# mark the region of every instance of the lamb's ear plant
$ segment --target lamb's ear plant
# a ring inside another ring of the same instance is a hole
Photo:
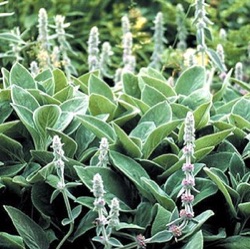
[[[116,83],[120,82],[122,78],[123,74],[123,73],[128,72],[134,73],[136,66],[136,58],[133,54],[133,35],[130,29],[131,27],[129,19],[127,15],[124,15],[121,20],[122,24],[122,46],[123,50],[122,59],[122,63],[121,67],[117,69],[115,74],[114,81]]]
[[[167,39],[165,37],[164,33],[166,29],[164,26],[163,14],[162,12],[158,12],[155,18],[154,23],[154,35],[153,40],[154,48],[153,53],[151,57],[151,63],[148,65],[151,67],[160,70],[162,65],[162,55],[164,51],[164,44],[167,43]]]
[[[10,69],[2,68],[2,81],[0,93],[0,182],[1,200],[0,213],[3,221],[0,225],[0,245],[4,248],[20,249],[77,248],[122,248],[126,249],[205,248],[229,248],[240,249],[249,247],[250,177],[248,163],[250,155],[249,131],[250,127],[250,108],[248,79],[245,66],[243,78],[233,74],[233,70],[223,68],[223,78],[208,71],[208,67],[193,64],[187,67],[182,66],[179,73],[170,78],[167,72],[162,73],[150,67],[138,68],[137,74],[132,70],[123,70],[122,75],[119,79],[119,87],[113,87],[108,84],[100,68],[74,78],[63,66],[61,70],[54,66],[38,71],[35,63],[27,70],[21,61],[15,63]],[[208,34],[207,28],[202,21],[206,21],[205,1],[196,1],[201,4],[195,23],[199,24],[197,36],[198,40],[217,67],[223,66],[223,57],[210,49],[200,36]],[[62,52],[60,47],[55,47],[50,58],[53,65],[61,62],[57,55]],[[133,56],[130,29],[124,27],[129,38],[126,55]],[[60,16],[61,25],[65,29],[64,18]],[[244,90],[244,94],[235,85]],[[227,56],[224,64],[228,65]],[[68,36],[62,32],[64,39]]]
[[[99,37],[99,32],[97,27],[92,27],[90,31],[90,32],[88,40],[88,63],[89,71],[91,72],[100,69],[99,49],[99,42],[100,44]]]
[[[187,29],[185,25],[186,15],[185,17],[184,9],[181,3],[176,6],[176,18],[177,32],[177,40],[178,38],[177,48],[182,50],[184,51],[187,47],[187,41],[186,43],[188,33]]]
[[[70,26],[70,23],[65,23],[65,16],[59,15],[58,14],[55,18],[55,26],[54,26],[60,52],[61,56],[61,63],[63,67],[68,80],[70,80],[72,74],[73,75],[77,76],[77,72],[75,68],[71,62],[71,60],[69,57],[69,52],[74,53],[72,48],[67,40],[67,37],[73,37],[73,36],[65,32],[67,31],[64,30]]]
[[[185,162],[182,167],[183,173],[184,171],[185,176],[182,182],[182,187],[177,197],[181,197],[183,209],[180,210],[179,214],[180,218],[171,222],[171,223],[167,225],[175,238],[177,242],[180,236],[181,237],[183,231],[190,221],[192,222],[194,215],[193,206],[194,196],[191,191],[199,192],[194,188],[195,184],[195,180],[193,172],[194,172],[194,166],[192,163],[192,158],[194,155],[194,140],[195,142],[194,118],[192,113],[188,112],[185,120],[184,137],[184,144],[185,146],[183,150],[183,155],[185,158]]]
[[[110,73],[109,65],[110,67],[111,65],[111,58],[114,53],[113,52],[110,43],[106,41],[102,45],[102,47],[100,55],[100,69],[102,77],[112,78],[113,77]]]
[[[39,66],[41,69],[52,68],[50,55],[51,53],[51,47],[52,45],[50,39],[49,32],[49,28],[47,12],[44,8],[42,8],[39,10],[38,17],[38,36],[37,40],[38,44],[38,49],[37,58],[39,62]]]
[[[65,180],[65,165],[64,161],[68,161],[67,160],[64,154],[63,145],[61,142],[60,138],[56,135],[53,137],[53,141],[52,146],[54,158],[53,163],[55,166],[58,178],[58,181],[56,185],[56,189],[52,194],[50,202],[52,202],[60,193],[62,194],[65,205],[67,212],[68,217],[64,219],[63,218],[62,225],[69,225],[69,229],[56,248],[57,249],[61,248],[65,242],[69,237],[72,233],[74,228],[74,221],[80,214],[82,209],[81,205],[76,206],[73,210],[71,207],[71,205],[69,200],[71,199],[75,200],[76,198],[70,193],[69,188],[78,186],[81,183],[71,182],[66,183]]]
[[[94,175],[93,182],[93,187],[92,191],[95,198],[94,203],[94,210],[98,213],[98,217],[95,221],[96,225],[96,234],[97,236],[93,238],[93,241],[96,241],[102,244],[103,244],[105,249],[109,249],[113,246],[118,247],[123,247],[123,245],[116,239],[112,237],[111,238],[112,229],[116,227],[119,223],[119,202],[117,198],[113,198],[111,202],[109,215],[108,213],[105,206],[106,203],[104,197],[105,192],[101,175],[98,174],[98,173]]]
[[[215,66],[222,72],[224,72],[225,68],[218,55],[215,51],[207,46],[206,39],[212,40],[212,35],[210,30],[208,26],[206,25],[211,25],[213,24],[207,16],[207,14],[206,9],[207,5],[205,0],[196,0],[193,6],[195,6],[195,14],[193,22],[194,25],[195,23],[196,29],[197,51],[197,52],[201,54],[201,65],[205,67],[206,55],[207,55]]]

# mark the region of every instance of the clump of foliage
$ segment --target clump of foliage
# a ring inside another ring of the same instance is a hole
[[[0,38],[22,45],[19,55],[10,67],[1,67],[2,79],[0,93],[0,180],[1,200],[0,213],[3,220],[0,226],[0,245],[4,248],[20,249],[77,248],[123,248],[127,249],[164,248],[248,248],[249,243],[250,191],[249,185],[250,173],[248,164],[250,152],[249,132],[250,128],[250,107],[248,78],[244,67],[245,61],[237,63],[233,72],[227,59],[226,45],[221,42],[217,49],[210,48],[211,30],[206,26],[209,22],[204,1],[197,0],[194,22],[198,48],[194,49],[189,63],[185,64],[182,58],[186,52],[183,46],[176,48],[164,48],[164,31],[169,32],[163,26],[164,11],[158,13],[155,23],[155,32],[159,24],[155,54],[158,66],[154,69],[147,64],[143,67],[134,50],[134,35],[127,16],[123,16],[123,29],[120,64],[116,65],[117,75],[111,73],[113,56],[118,56],[107,42],[99,54],[99,29],[95,26],[89,29],[88,50],[85,68],[90,68],[86,73],[77,75],[81,71],[73,64],[75,48],[70,45],[65,29],[70,27],[61,14],[55,18],[55,34],[41,25],[41,18],[47,26],[46,10],[41,8],[38,40],[33,44],[16,34],[5,32],[0,34]],[[47,55],[45,64],[34,60],[30,66],[22,55],[22,50],[32,46]],[[164,57],[175,52],[181,65],[175,75],[158,71],[164,68]],[[176,38],[183,43],[188,37],[183,35]],[[162,3],[163,9],[174,7]]]

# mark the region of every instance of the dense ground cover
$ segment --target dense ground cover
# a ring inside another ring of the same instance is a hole
[[[0,39],[2,74],[0,94],[0,213],[2,220],[0,227],[0,248],[19,248],[43,249],[52,248],[183,248],[248,248],[249,242],[250,189],[249,156],[250,103],[249,94],[249,15],[250,7],[248,1],[210,1],[208,7],[203,0],[197,0],[192,6],[190,1],[184,1],[181,6],[178,1],[155,1],[146,4],[142,1],[82,1],[28,1],[3,3]]]

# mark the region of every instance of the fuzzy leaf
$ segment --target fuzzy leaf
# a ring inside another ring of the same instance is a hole
[[[25,249],[25,244],[24,246],[23,240],[21,236],[17,236],[9,234],[4,232],[0,232],[0,248],[5,249]]]
[[[244,216],[248,218],[250,215],[250,202],[246,202],[238,204],[238,207],[241,212]]]
[[[149,179],[149,175],[147,173],[142,167],[142,166],[135,161],[131,158],[124,155],[118,152],[114,151],[110,151],[110,157],[112,161],[113,166],[120,171],[128,178],[133,182],[138,189],[145,197],[149,196],[149,199],[151,195],[147,193],[143,187],[141,180],[141,176]]]
[[[246,197],[246,200],[249,194],[250,196],[250,184],[246,182],[241,182],[243,183],[239,183],[236,189],[240,196],[242,200],[245,200]]]
[[[187,107],[183,105],[176,103],[172,103],[170,104],[172,111],[172,118],[173,120],[180,119],[185,119],[186,116],[188,111],[189,111],[191,110]]]
[[[206,52],[207,54],[210,59],[218,69],[222,72],[226,71],[225,70],[225,69],[224,65],[223,65],[221,60],[216,51],[212,50],[214,49],[207,48]]]
[[[5,176],[9,176],[9,177],[17,175],[18,173],[24,169],[27,165],[28,164],[24,163],[22,164],[18,164],[10,165],[6,166],[0,165],[0,175],[1,177]]]
[[[44,147],[45,148],[46,148],[48,141],[47,142],[48,136],[46,129],[49,128],[53,128],[56,123],[58,120],[61,114],[61,112],[60,108],[56,105],[45,105],[36,109],[33,115],[33,119],[37,129],[39,131],[41,138],[42,143]]]
[[[3,83],[3,88],[5,89],[9,88],[10,84],[10,79],[9,81],[10,76],[9,78],[10,73],[7,69],[3,68],[1,68],[2,77]]]
[[[196,233],[190,238],[188,243],[184,246],[183,245],[182,249],[188,249],[192,248],[199,249],[203,249],[203,247],[204,241],[203,236],[201,229],[200,231]]]
[[[54,71],[53,69],[53,76],[55,88],[55,93],[59,92],[60,91],[66,87],[68,86],[67,78],[66,77],[63,71],[59,69],[55,69]]]
[[[144,122],[154,122],[156,126],[156,127],[160,125],[168,122],[172,120],[172,112],[171,107],[166,100],[157,104],[151,108],[144,114],[140,120],[139,124],[143,123]]]
[[[195,194],[194,204],[192,205],[196,205],[210,196],[215,194],[218,190],[218,188],[215,183],[214,184],[211,180],[197,177],[195,181],[196,181],[196,185],[195,188],[200,192]]]
[[[166,97],[159,91],[152,87],[147,85],[146,84],[142,90],[141,100],[148,105],[152,107],[160,102],[166,101]]]
[[[1,40],[5,40],[11,43],[16,43],[22,45],[20,44],[24,45],[26,43],[20,38],[21,37],[11,32],[5,32],[0,34],[0,38]],[[3,2],[3,3],[7,3],[7,1]],[[0,7],[2,4],[2,3],[0,3]],[[7,12],[6,14],[8,14]]]
[[[156,129],[154,122],[150,121],[152,122],[143,122],[139,124],[131,131],[130,136],[131,137],[139,138],[142,142],[146,142],[145,141],[149,135],[150,134]]]
[[[250,100],[246,98],[241,98],[240,100],[236,102],[232,109],[232,113],[240,116],[249,122],[250,122]]]
[[[222,241],[218,244],[220,245],[224,248],[231,249],[249,249],[249,243],[250,239],[249,236],[244,236],[236,235],[234,236],[228,237],[224,240],[220,240]]]
[[[53,98],[61,102],[62,103],[74,97],[74,92],[75,90],[73,86],[69,85],[66,86],[66,87],[60,90],[60,91],[53,95]]]
[[[114,97],[110,87],[101,79],[96,76],[97,75],[91,74],[93,75],[90,75],[88,86],[88,91],[89,95],[94,94],[100,95],[104,97],[105,97],[112,102],[114,101]]]
[[[8,90],[8,92],[4,90],[1,90],[0,95],[0,114],[1,112],[0,119],[0,124],[1,124],[9,117],[13,110],[13,109],[10,103],[11,101],[9,97],[10,95]]]
[[[140,98],[140,93],[141,95],[140,89],[138,85],[138,77],[133,74],[129,72],[124,72],[126,73],[123,73],[122,77],[123,89],[126,94],[135,98]]]
[[[122,144],[121,145],[125,150],[127,154],[133,158],[140,158],[142,155],[142,153],[140,149],[133,141],[119,126],[114,123],[113,125],[118,139],[118,144]]]
[[[156,200],[161,206],[167,210],[171,211],[173,210],[175,206],[175,202],[160,188],[156,182],[150,179],[143,177],[141,178],[142,184],[146,190],[152,194]]]
[[[60,106],[61,110],[64,112],[69,112],[74,114],[74,115],[78,114],[82,114],[82,115],[86,114],[88,107],[88,96],[84,95],[80,96],[82,97],[75,97],[71,99],[64,101]]]
[[[139,81],[141,89],[142,89],[145,84],[151,87],[152,87],[160,92],[166,97],[171,97],[176,95],[176,94],[172,87],[169,86],[166,81],[165,81],[155,78],[147,76],[141,76],[140,78],[139,76]]]
[[[151,222],[153,218],[153,214],[155,209],[152,203],[148,202],[148,201],[146,202],[142,200],[142,202],[137,206],[134,218],[134,223],[142,227],[147,227]],[[155,205],[157,205],[156,203]]]
[[[118,231],[122,229],[134,229],[139,230],[143,230],[146,228],[137,225],[135,224],[128,223],[122,222],[118,222],[120,223],[116,226],[115,230],[116,228],[116,231]]]
[[[217,175],[212,172],[209,168],[205,167],[204,166],[204,170],[209,177],[218,187],[224,196],[226,200],[231,212],[234,217],[237,217],[237,214],[234,206],[230,195],[228,191],[223,182]]]
[[[80,221],[78,226],[77,227],[73,237],[72,240],[73,241],[77,238],[81,236],[91,229],[93,229],[95,227],[94,222],[97,217],[97,212],[90,210],[90,211],[86,213],[86,214]]]
[[[225,139],[233,130],[234,129],[229,129],[225,130],[208,135],[204,136],[200,138],[195,141],[195,150],[197,151],[203,148],[209,147],[211,146],[215,146],[217,145]]]
[[[123,248],[123,244],[118,240],[115,238],[111,237],[111,239],[110,237],[108,241],[111,246],[114,246],[118,248]]]
[[[34,111],[40,106],[37,100],[26,90],[16,85],[13,85],[11,89],[11,92],[12,100],[15,105],[19,105],[27,108],[28,110],[33,111]]]
[[[229,84],[229,80],[231,76],[232,72],[232,68],[227,74],[224,80],[223,81],[222,87],[213,95],[213,102],[215,102],[221,100],[223,96],[226,92],[226,90]]]
[[[229,152],[219,152],[221,153],[217,153],[206,156],[203,160],[203,164],[204,162],[208,168],[214,167],[218,168],[223,172],[224,172],[228,169],[229,165],[230,162],[233,155],[233,153]]]
[[[193,114],[194,115],[195,123],[195,129],[199,130],[200,129],[207,125],[207,124],[210,120],[210,114],[211,102],[210,102],[203,104],[196,109]]]
[[[80,86],[80,89],[86,94],[88,94],[88,86],[89,80],[91,75],[95,75],[95,76],[99,77],[100,73],[100,71],[99,70],[95,70],[97,71],[89,72],[81,76],[77,79],[75,79],[75,84]]]
[[[173,237],[172,233],[166,230],[162,230],[164,231],[161,231],[157,233],[146,241],[148,243],[162,243],[170,241]]]
[[[175,90],[177,94],[180,94],[188,96],[196,90],[204,87],[206,83],[206,73],[204,68],[200,66],[194,66],[190,68],[189,68],[182,73],[178,79],[175,85]]]
[[[170,134],[172,132],[173,132],[180,122],[179,120],[174,120],[176,121],[169,122],[161,125],[157,127],[154,131],[150,133],[145,142],[142,149],[143,155],[144,158],[148,158],[152,153],[157,146],[162,142],[164,138]]]
[[[155,204],[157,205],[157,212],[154,220],[152,225],[151,236],[153,236],[159,232],[166,229],[166,225],[169,221],[171,214],[171,212],[166,209],[159,204]]]
[[[50,186],[46,183],[42,181],[40,181],[34,184],[33,185],[31,191],[31,197],[32,203],[37,210],[43,215],[49,217],[56,215],[51,204],[51,202],[53,198],[51,198],[52,194],[52,190]]]
[[[243,177],[245,174],[245,164],[243,160],[239,154],[233,153],[232,157],[229,163],[229,170],[232,175],[235,176],[238,174],[239,174],[240,178],[244,178]]]
[[[140,73],[139,72],[140,76],[145,76],[143,75],[147,76],[163,81],[167,80],[163,77],[162,73],[155,69],[150,67],[146,67],[148,68],[141,68]]]
[[[115,115],[114,113],[115,119],[113,120],[117,125],[121,126],[125,125],[128,122],[135,117],[140,113],[140,110],[132,105],[120,99],[118,101],[118,105],[115,111]],[[123,109],[122,110],[122,111],[119,110]]]
[[[49,241],[43,229],[29,217],[25,214],[19,210],[13,207],[9,206],[4,206],[5,209],[9,215],[15,227],[27,246],[31,249],[48,249],[49,247]]]
[[[104,137],[105,137],[111,142],[113,142],[115,138],[115,133],[111,126],[100,119],[99,118],[88,115],[77,115],[77,117],[86,128],[90,130],[100,139]]]
[[[35,80],[33,78],[27,69],[23,66],[17,62],[17,63],[14,64],[10,72],[10,84],[12,85],[16,85],[25,89],[36,89],[37,87]]]
[[[118,101],[121,100],[122,100],[127,103],[139,110],[141,110],[138,112],[142,115],[148,111],[150,109],[148,105],[141,100],[128,95],[123,93],[123,94],[120,95]]]
[[[214,212],[210,210],[207,210],[203,212],[202,213],[195,217],[193,222],[189,222],[188,224],[183,231],[183,233],[185,233],[179,240],[179,241],[184,240],[191,235],[200,230],[201,226],[212,216],[214,215]]]
[[[23,148],[22,144],[11,138],[3,134],[0,134],[0,142],[1,140],[0,147],[0,151],[1,151],[7,154],[11,159],[21,161],[19,162],[23,162],[24,158]]]
[[[90,113],[94,116],[101,114],[109,114],[108,122],[109,120],[110,122],[113,118],[117,107],[114,103],[104,96],[99,94],[96,94],[92,93],[89,98],[89,109]]]
[[[204,89],[198,89],[195,91],[191,93],[187,97],[186,96],[182,102],[181,100],[181,104],[188,107],[189,108],[193,110],[195,110],[201,106],[208,103],[209,102],[211,102],[212,97],[211,93],[207,90],[203,88]]]

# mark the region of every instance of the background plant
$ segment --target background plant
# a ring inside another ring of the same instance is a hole
[[[95,209],[93,192],[93,178],[98,174],[102,177],[104,188],[106,192],[104,196],[108,213],[112,213],[110,207],[114,198],[119,201],[119,223],[112,231],[112,237],[127,248],[237,248],[247,248],[249,243],[249,126],[249,97],[248,72],[243,69],[243,77],[234,77],[226,50],[222,40],[225,51],[225,64],[229,70],[222,75],[218,68],[221,62],[218,56],[203,67],[197,64],[190,67],[183,64],[180,50],[173,48],[166,48],[165,59],[174,53],[179,64],[177,73],[175,66],[167,67],[162,73],[149,67],[140,67],[148,61],[139,59],[152,52],[146,45],[144,52],[134,51],[139,63],[135,72],[124,72],[120,80],[120,88],[113,87],[113,82],[102,76],[98,70],[77,75],[67,75],[63,68],[54,68],[42,69],[36,74],[31,73],[26,58],[22,61],[9,64],[2,68],[2,82],[0,94],[1,115],[0,120],[0,174],[1,204],[0,213],[2,218],[0,238],[1,246],[9,248],[55,248],[61,243],[62,247],[95,248],[101,247],[100,234],[96,234],[98,213]],[[198,191],[192,204],[195,217],[186,226],[177,243],[166,225],[179,218],[179,211],[182,204],[178,195],[183,187],[183,173],[182,168],[186,158],[183,154],[183,147],[186,141],[185,117],[191,112],[193,113],[195,134],[193,161],[194,169],[192,173]],[[168,25],[167,32],[173,32],[176,27],[174,23],[175,4],[158,3],[162,8],[162,13],[170,13],[165,18]],[[63,148],[63,167],[55,168],[55,154],[53,142],[54,137],[60,137]],[[64,191],[67,191],[67,201],[74,216],[73,223],[65,204]],[[193,31],[189,25],[189,14],[186,22],[189,32],[188,43]],[[58,182],[62,183],[62,178],[67,188],[58,189]],[[120,29],[120,19],[116,19],[116,30]],[[136,36],[133,40],[135,47],[140,36]],[[116,53],[114,62],[122,59]],[[98,163],[104,159],[105,168]],[[72,45],[72,50],[77,51],[74,41]],[[77,64],[77,60],[72,56],[72,63]],[[207,45],[213,47],[213,42],[209,40]],[[79,66],[78,72],[85,71]],[[88,67],[85,59],[84,69]],[[132,20],[133,25],[138,17]],[[87,45],[87,37],[83,43]]]

